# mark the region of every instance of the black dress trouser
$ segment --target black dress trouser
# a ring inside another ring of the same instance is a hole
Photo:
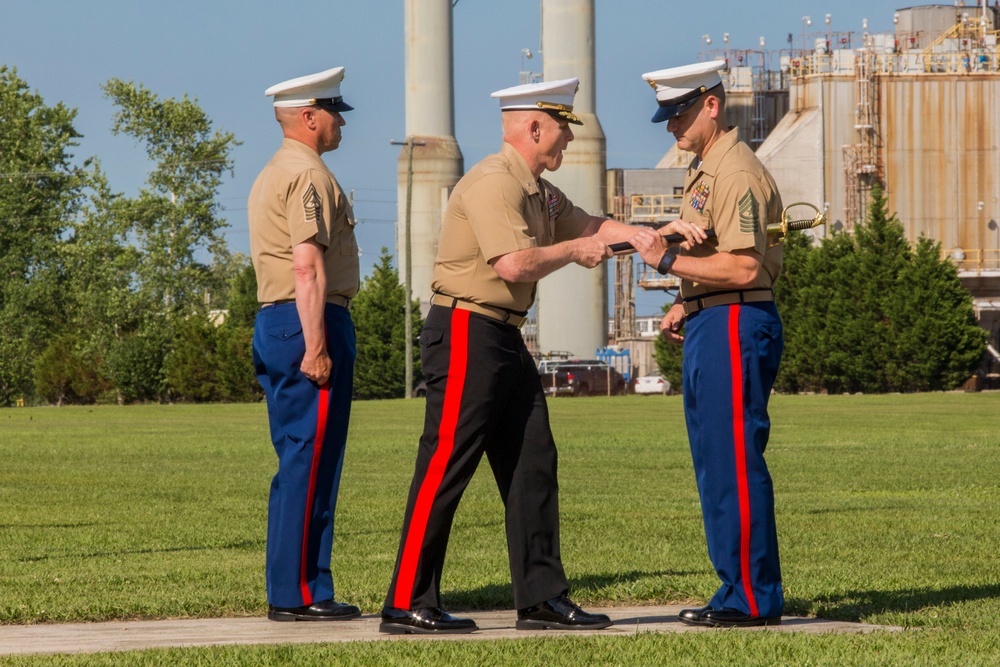
[[[557,469],[557,454],[539,374],[517,328],[465,310],[431,306],[421,336],[421,361],[427,385],[425,421],[405,513],[401,542],[386,606],[406,609],[440,607],[440,581],[452,521],[459,501],[485,452],[506,509],[506,531],[515,608],[529,607],[566,592],[568,587],[560,556]]]

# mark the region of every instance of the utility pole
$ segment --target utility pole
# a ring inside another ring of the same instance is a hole
[[[408,146],[408,158],[406,204],[404,228],[404,245],[405,269],[403,278],[405,299],[404,313],[405,319],[405,340],[404,344],[405,364],[405,387],[404,396],[408,399],[412,398],[413,384],[413,347],[412,316],[412,283],[411,238],[412,187],[413,175],[413,156],[414,146],[424,146],[426,142],[417,142],[411,134],[405,141],[390,140],[391,145]]]

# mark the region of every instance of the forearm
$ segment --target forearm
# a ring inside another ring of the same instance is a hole
[[[606,244],[625,242],[632,238],[636,232],[637,226],[627,224],[611,219],[607,219],[594,216],[582,236],[596,235]]]
[[[505,281],[515,283],[534,282],[575,261],[572,242],[563,242],[551,246],[530,248],[506,254],[496,259],[493,264],[493,268]]]
[[[754,285],[760,268],[760,260],[756,255],[737,253],[721,252],[705,257],[682,255],[677,257],[670,269],[670,273],[680,278],[722,289],[744,289]]]

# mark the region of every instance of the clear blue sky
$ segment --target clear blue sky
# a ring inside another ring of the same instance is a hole
[[[143,185],[149,166],[143,150],[126,137],[111,135],[112,105],[101,95],[100,84],[113,77],[136,81],[162,97],[195,97],[218,128],[233,132],[243,144],[234,150],[235,173],[221,188],[220,199],[231,227],[226,234],[233,251],[248,252],[245,200],[255,176],[281,142],[265,88],[278,82],[343,64],[348,72],[341,92],[356,109],[348,114],[341,149],[324,157],[346,190],[354,190],[363,273],[368,271],[383,245],[394,249],[393,225],[396,215],[396,160],[399,149],[388,142],[405,136],[404,105],[403,0],[318,0],[309,4],[269,0],[0,0],[0,63],[17,68],[18,74],[51,105],[61,102],[79,110],[75,126],[84,136],[76,152],[78,158],[99,157],[114,189],[131,196]],[[790,32],[798,49],[806,14],[813,19],[805,33],[825,31],[824,15],[831,13],[831,30],[860,32],[865,17],[872,32],[892,31],[892,11],[904,5],[877,0],[736,2],[682,3],[669,0],[596,0],[597,111],[607,138],[607,167],[652,168],[673,142],[662,126],[649,123],[655,101],[641,73],[701,60],[704,34],[712,38],[710,49],[722,47],[726,31],[733,49],[755,49],[764,35],[768,50],[786,48]],[[518,83],[523,48],[539,49],[540,0],[459,0],[454,8],[456,136],[468,167],[500,147],[499,112],[489,92]],[[656,312],[663,295],[646,295],[640,299],[639,315]],[[543,71],[540,56],[525,62],[532,71]]]

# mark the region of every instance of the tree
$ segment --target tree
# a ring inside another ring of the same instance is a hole
[[[70,225],[60,246],[60,261],[64,275],[66,302],[64,318],[67,327],[82,335],[77,345],[89,355],[100,357],[117,339],[140,328],[145,310],[138,297],[138,266],[142,263],[139,249],[129,243],[129,224],[113,214],[120,195],[112,192],[98,162],[94,160],[89,177],[88,196]]]
[[[174,320],[195,316],[204,320],[207,297],[219,282],[210,264],[226,263],[228,253],[221,231],[227,223],[219,216],[216,195],[223,174],[233,169],[229,153],[238,143],[231,134],[212,130],[212,123],[195,100],[161,99],[140,85],[111,78],[102,88],[117,107],[112,132],[128,134],[143,144],[155,166],[137,198],[115,197],[102,213],[87,220],[92,226],[80,232],[108,240],[107,251],[122,261],[110,281],[117,287],[115,306],[125,305],[105,342],[108,346],[109,373],[123,400],[167,400],[170,386],[164,364],[176,347],[174,336],[179,330],[192,335]],[[112,239],[130,241],[134,251],[115,254]]]
[[[0,405],[8,405],[15,396],[33,394],[35,362],[45,346],[51,332],[61,321],[62,303],[61,276],[58,264],[58,248],[61,238],[79,200],[84,183],[83,168],[72,165],[72,149],[81,135],[73,128],[77,110],[58,104],[49,108],[37,93],[32,93],[14,69],[0,66]]]
[[[76,112],[60,104],[50,108],[10,69],[0,66],[0,406],[36,392],[53,401],[92,400],[94,393],[104,391],[106,377],[114,383],[121,401],[167,399],[163,362],[174,348],[175,321],[199,313],[203,320],[211,292],[226,293],[230,265],[215,197],[223,172],[232,170],[231,149],[238,144],[231,134],[215,131],[195,100],[162,100],[142,87],[112,79],[103,88],[117,107],[112,131],[127,134],[144,144],[155,166],[145,188],[133,200],[112,192],[95,159],[74,167],[70,151],[80,136],[72,126]]]
[[[221,392],[219,386],[219,357],[217,353],[217,328],[199,313],[177,323],[175,327],[176,334],[173,343],[173,347],[164,362],[164,372],[166,384],[173,398],[183,401],[203,402],[220,400]]]
[[[218,328],[217,347],[219,358],[220,401],[260,401],[263,397],[263,391],[256,378],[253,360],[252,345],[255,319],[260,307],[257,297],[257,282],[254,267],[247,258],[239,256],[233,266],[226,296],[227,315],[224,324]]]
[[[966,381],[980,364],[988,334],[977,324],[970,294],[960,282],[954,265],[941,258],[941,244],[923,237],[919,241],[910,262],[899,275],[899,288],[887,306],[887,318],[892,328],[890,334],[896,345],[896,371],[899,377],[895,384],[920,391],[953,389]]]
[[[901,391],[907,388],[906,374],[902,367],[907,362],[899,358],[888,305],[901,288],[900,276],[912,260],[912,253],[903,226],[894,215],[889,215],[887,200],[881,188],[877,186],[872,190],[865,223],[857,226],[854,236],[855,251],[858,259],[853,276],[852,291],[856,300],[855,308],[860,319],[859,328],[869,333],[861,341],[860,357],[866,359],[865,365],[857,370],[859,389],[868,392]]]
[[[111,388],[109,382],[101,374],[101,360],[81,350],[79,344],[83,337],[77,332],[68,332],[54,338],[38,358],[35,370],[35,383],[38,397],[58,407],[65,403],[76,404],[91,404],[97,401]]]
[[[865,339],[871,329],[860,324],[853,284],[856,260],[853,238],[846,234],[834,234],[831,238],[823,240],[819,248],[811,248],[806,236],[791,235],[788,247],[789,260],[776,284],[776,301],[783,324],[785,347],[776,385],[779,391],[816,391],[823,387],[840,392],[853,383],[859,371],[864,369],[864,360],[856,351],[865,346]]]
[[[399,280],[398,272],[392,265],[392,258],[387,248],[382,247],[379,261],[371,276],[365,280],[351,307],[357,334],[357,356],[355,368],[354,397],[361,399],[397,398],[405,396],[405,291]],[[420,372],[419,346],[417,344],[422,326],[418,302],[413,309],[412,329],[414,338],[414,377],[418,379]]]
[[[170,349],[173,334],[168,325],[154,321],[146,323],[136,331],[121,336],[113,340],[107,354],[107,372],[119,395],[121,404],[139,401],[155,401],[162,402],[166,399],[167,391],[164,363]]]
[[[678,344],[667,341],[661,333],[654,340],[654,359],[661,375],[669,382],[672,389],[678,392],[682,390],[683,381],[682,376],[683,346]],[[662,311],[664,315],[673,305],[672,301],[662,306]]]
[[[212,131],[211,121],[197,103],[186,96],[180,100],[160,98],[140,85],[111,78],[102,88],[117,107],[112,129],[115,134],[124,133],[143,143],[150,158],[156,165],[138,199],[121,199],[117,205],[117,213],[130,222],[143,258],[139,268],[140,289],[144,296],[165,313],[189,312],[202,304],[205,291],[211,282],[208,269],[198,258],[205,253],[224,258],[227,252],[221,231],[227,224],[219,215],[216,195],[223,173],[232,171],[231,150],[239,144],[231,133]]]
[[[236,402],[259,401],[264,395],[256,377],[253,362],[252,346],[253,328],[228,319],[219,326],[202,315],[195,314],[178,323],[172,348],[164,363],[166,384],[172,400],[199,402]]]
[[[871,392],[908,391],[952,389],[965,381],[979,364],[987,335],[976,325],[970,295],[960,283],[953,265],[940,257],[940,245],[922,238],[913,250],[907,240],[901,222],[888,212],[886,199],[879,187],[872,190],[867,218],[852,235],[836,233],[814,248],[791,235],[786,243],[786,263],[775,293],[785,327],[786,350],[776,385],[780,391]]]
[[[228,321],[218,328],[216,348],[219,360],[218,380],[220,392],[219,400],[237,402],[261,401],[264,396],[263,391],[257,380],[254,367],[252,349],[253,327],[240,325]]]
[[[244,327],[253,328],[257,312],[261,309],[257,296],[257,281],[254,266],[245,259],[234,271],[230,280],[226,304],[228,312],[226,318],[226,323]]]
[[[785,239],[783,250],[783,267],[781,275],[774,287],[775,301],[778,307],[783,326],[785,346],[775,386],[778,391],[797,392],[803,389],[802,383],[811,365],[811,347],[807,338],[809,329],[805,321],[809,313],[803,306],[803,291],[814,279],[808,271],[814,250],[810,235],[794,230]]]

